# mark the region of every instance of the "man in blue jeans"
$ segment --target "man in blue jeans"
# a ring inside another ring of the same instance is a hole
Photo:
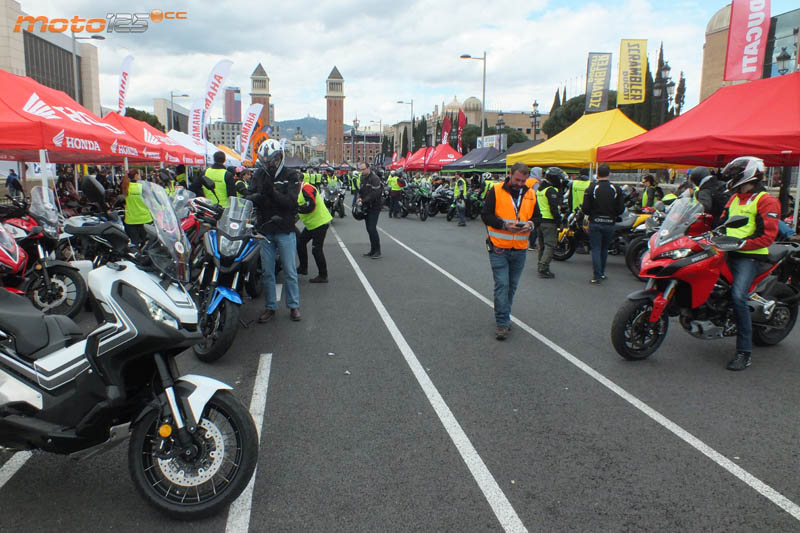
[[[582,213],[589,218],[589,236],[593,268],[592,284],[600,284],[606,277],[605,272],[608,250],[612,240],[614,232],[615,220],[624,212],[624,198],[621,190],[609,181],[610,169],[607,164],[600,164],[597,171],[597,181],[589,186],[584,194]]]
[[[513,298],[525,265],[529,236],[533,228],[532,220],[537,199],[533,191],[526,186],[529,170],[525,164],[517,162],[510,169],[511,175],[504,182],[492,186],[486,194],[482,218],[487,227],[487,245],[494,282],[494,310],[496,325],[495,336],[496,340],[505,340],[510,330],[510,317]]]
[[[266,238],[261,243],[261,260],[265,299],[265,310],[258,318],[258,323],[265,323],[274,317],[277,308],[275,278],[275,267],[276,255],[280,256],[283,273],[286,302],[292,321],[301,321],[298,280],[295,261],[296,247],[296,234],[294,225],[300,186],[300,175],[295,171],[284,167],[285,157],[283,146],[275,139],[268,139],[262,143],[258,150],[257,167],[253,177],[253,184],[251,190],[237,183],[237,191],[245,195],[259,211],[261,223],[257,230]]]

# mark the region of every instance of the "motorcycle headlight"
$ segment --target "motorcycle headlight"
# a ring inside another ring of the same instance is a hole
[[[685,249],[676,249],[665,252],[658,255],[655,259],[681,259],[689,256],[693,250],[684,248]]]
[[[219,240],[219,250],[221,256],[230,257],[237,255],[244,241],[239,240],[233,241],[229,239],[222,235],[220,235]]]
[[[137,290],[138,294],[144,301],[152,319],[158,322],[160,322],[175,329],[179,329],[179,324],[178,320],[149,296],[143,292]]]

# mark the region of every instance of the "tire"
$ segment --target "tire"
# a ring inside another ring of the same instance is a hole
[[[429,215],[429,203],[427,202],[421,202],[418,211],[419,217],[421,221],[426,221]]]
[[[456,213],[456,212],[455,208],[450,208],[447,213],[446,218],[446,219],[448,222],[452,220],[454,217]]]
[[[222,357],[230,347],[238,330],[239,324],[240,306],[226,299],[223,299],[212,314],[204,316],[202,320],[211,321],[208,325],[202,324],[204,336],[203,340],[193,346],[194,352],[199,360],[208,363],[215,361]],[[205,306],[203,306],[201,312],[205,314]]]
[[[778,303],[773,313],[771,323],[779,327],[766,327],[753,324],[753,343],[759,346],[770,346],[775,345],[782,341],[792,330],[797,320],[798,314],[798,304],[789,306]],[[794,296],[795,292],[791,287],[783,283],[776,283],[769,295],[762,296],[777,300],[788,298]]]
[[[653,323],[649,322],[649,315],[653,308],[652,301],[640,299],[641,300],[627,300],[618,310],[612,323],[611,334],[612,343],[615,349],[625,360],[642,360],[653,354],[660,346],[667,334],[669,321],[667,314],[663,313],[657,322]],[[644,335],[645,339],[641,341],[631,340],[633,334],[640,336]]]
[[[189,462],[174,458],[161,459],[155,456],[155,448],[163,443],[170,445],[173,440],[160,438],[156,431],[161,422],[158,411],[152,411],[143,417],[132,429],[128,452],[128,467],[133,482],[139,494],[152,506],[173,519],[186,520],[196,520],[224,512],[231,502],[241,494],[253,475],[258,459],[259,444],[255,425],[247,409],[230,391],[222,390],[216,392],[206,405],[195,436],[201,450],[198,460]],[[218,460],[208,453],[224,448],[224,454]],[[196,471],[201,460],[207,470],[201,473]]]
[[[408,216],[409,212],[408,208],[404,205],[401,205],[401,211],[400,215],[402,218],[406,218]]]
[[[629,243],[626,249],[625,256],[626,265],[634,276],[643,281],[647,279],[639,275],[641,269],[641,262],[643,255],[647,252],[648,246],[648,237],[642,236],[634,239]]]
[[[344,204],[340,202],[337,208],[337,212],[339,216],[339,218],[343,218],[345,217],[345,213]]]
[[[427,211],[429,217],[433,217],[437,215],[438,213],[438,209],[434,203],[429,201]]]
[[[257,257],[251,264],[249,275],[249,277],[245,283],[245,290],[250,297],[255,298],[262,296],[263,292],[262,273],[260,257]]]
[[[88,291],[86,284],[78,271],[64,266],[56,265],[46,269],[50,279],[50,287],[45,286],[43,277],[37,274],[35,279],[31,281],[26,290],[26,297],[30,299],[36,308],[47,314],[61,314],[73,318],[81,311],[87,299]]]
[[[565,235],[561,240],[556,242],[553,254],[553,259],[559,261],[565,261],[571,258],[575,253],[577,245],[575,237]]]

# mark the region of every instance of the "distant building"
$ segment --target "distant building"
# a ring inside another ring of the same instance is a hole
[[[223,113],[225,122],[242,122],[241,92],[239,87],[226,87],[224,97],[224,106]]]
[[[307,162],[312,158],[313,152],[310,140],[304,136],[300,127],[297,127],[294,136],[286,142],[286,150],[291,156],[300,158]]]
[[[172,129],[185,133],[188,133],[188,117],[190,110],[174,102],[173,98],[172,108],[173,110],[173,118]],[[168,130],[170,129],[169,115],[168,111],[170,107],[170,98],[156,98],[153,100],[154,114],[161,124]]]
[[[236,145],[236,136],[241,135],[242,127],[241,122],[216,121],[208,126],[208,140],[213,144],[218,145],[222,144],[230,148],[235,149]]]
[[[260,116],[265,126],[273,123],[271,118],[274,114],[274,110],[270,104],[269,79],[266,72],[260,62],[251,75],[251,104],[260,103],[264,106]]]
[[[343,88],[344,81],[342,76],[335,65],[326,81],[326,94],[325,98],[327,103],[326,143],[327,151],[327,159],[330,164],[336,165],[341,163],[348,159],[344,153],[344,141],[343,106],[345,98]]]
[[[358,129],[353,136],[353,130],[351,129],[343,135],[344,160],[354,163],[366,160],[367,162],[372,163],[381,150],[381,136],[379,132],[365,132]]]

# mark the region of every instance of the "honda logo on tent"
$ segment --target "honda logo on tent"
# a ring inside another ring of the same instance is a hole
[[[115,140],[110,147],[110,148],[113,153],[117,153],[117,148],[118,142],[119,141]]]
[[[144,139],[146,143],[155,145],[159,145],[162,143],[161,142],[158,137],[157,137],[151,133],[145,128],[143,129],[144,133]]]
[[[23,111],[47,119],[58,119],[60,118],[53,109],[40,99],[36,93],[32,93],[31,97],[23,107]]]
[[[173,156],[168,153],[166,153],[165,156],[167,162],[170,163],[180,163],[180,159]]]
[[[149,151],[145,148],[143,152],[143,153],[147,158],[154,159],[159,159],[161,153],[157,152],[153,152]]]
[[[60,147],[62,147],[65,137],[65,130],[63,129],[55,136],[54,136],[52,140],[55,146]]]

